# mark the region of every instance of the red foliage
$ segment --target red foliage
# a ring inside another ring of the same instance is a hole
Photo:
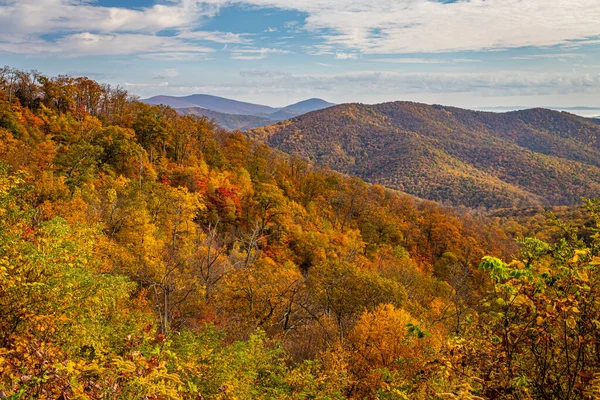
[[[207,198],[209,203],[208,206],[209,210],[213,210],[217,212],[220,217],[227,219],[237,218],[241,217],[241,213],[242,209],[241,204],[241,200],[237,193],[234,189],[230,189],[222,187],[218,187],[212,192],[208,193]]]

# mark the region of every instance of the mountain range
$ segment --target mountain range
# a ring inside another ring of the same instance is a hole
[[[600,107],[579,106],[563,107],[547,106],[539,107],[556,111],[595,111],[600,112]],[[476,108],[477,110],[484,111],[515,111],[531,109],[531,107],[523,106],[495,106],[493,107],[488,107]]]
[[[216,96],[201,94],[195,94],[190,96],[178,97],[162,95],[140,100],[151,105],[166,105],[176,109],[185,114],[205,116],[213,120],[220,126],[229,130],[244,130],[269,125],[275,122],[295,117],[310,112],[330,107],[334,105],[321,99],[313,98],[280,108],[238,101]]]
[[[248,135],[284,152],[298,155],[316,164],[327,167],[424,198],[452,205],[461,205],[469,207],[500,208],[526,206],[578,204],[582,197],[600,196],[600,121],[546,109],[532,109],[501,113],[473,111],[458,108],[407,102],[394,102],[375,105],[345,104],[313,112],[268,126],[248,131]]]

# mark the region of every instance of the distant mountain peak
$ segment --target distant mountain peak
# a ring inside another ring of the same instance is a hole
[[[283,120],[298,116],[306,113],[316,111],[334,106],[335,104],[326,101],[321,99],[316,98],[312,98],[288,106],[283,108],[276,112],[269,115],[269,118],[276,120]]]
[[[288,106],[288,107],[292,107],[296,105],[307,104],[315,104],[330,105],[334,105],[334,103],[326,102],[328,101],[318,98],[311,98],[296,103]]]
[[[278,108],[257,104],[249,103],[207,94],[195,94],[181,97],[162,95],[156,96],[140,101],[153,105],[166,105],[181,110],[195,110],[193,114],[201,114],[214,119],[216,123],[227,129],[242,129],[242,127],[249,127],[264,126],[274,122],[292,118],[310,112],[333,106],[334,104],[318,98],[312,98],[282,108]],[[206,110],[200,113],[200,109]]]
[[[204,94],[193,94],[193,95],[177,97],[175,96],[156,96],[142,101],[149,104],[162,104],[170,106],[174,108],[191,108],[200,107],[209,110],[221,113],[241,115],[252,115],[262,113],[273,113],[279,109],[268,106],[244,102],[217,96]]]

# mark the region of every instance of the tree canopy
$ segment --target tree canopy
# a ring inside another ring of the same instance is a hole
[[[596,200],[588,200],[583,207],[553,210],[558,216],[540,211],[487,214],[445,207],[328,170],[277,152],[237,132],[222,132],[207,118],[178,114],[172,108],[140,104],[123,89],[102,85],[85,78],[53,77],[5,68],[0,75],[0,398],[246,399],[561,398],[591,398],[599,392],[599,237],[600,207]]]

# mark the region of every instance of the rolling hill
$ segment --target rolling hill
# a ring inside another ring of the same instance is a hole
[[[264,113],[268,114],[278,111],[279,109],[267,106],[244,102],[239,101],[216,96],[201,94],[196,94],[182,97],[166,96],[156,96],[142,101],[148,104],[155,105],[162,104],[170,106],[174,108],[181,108],[200,107],[221,113],[244,115],[252,115]]]
[[[248,136],[260,139],[272,146],[290,154],[296,154],[315,163],[424,198],[448,204],[490,208],[539,205],[567,205],[579,203],[582,197],[600,196],[600,125],[595,121],[570,114],[543,109],[533,109],[502,113],[480,112],[450,107],[404,102],[395,102],[376,105],[346,104],[314,112],[270,126],[248,131]]]
[[[141,101],[151,105],[166,105],[176,109],[183,113],[207,116],[212,119],[221,127],[230,130],[240,129],[244,130],[269,125],[275,122],[295,117],[309,112],[323,109],[335,105],[320,99],[313,98],[281,108],[275,108],[258,104],[248,103],[211,95],[197,94],[183,97],[166,96],[162,95],[143,100]]]
[[[273,124],[275,121],[269,118],[252,115],[242,115],[221,113],[199,107],[192,107],[188,108],[181,108],[177,109],[179,113],[186,115],[193,115],[204,116],[212,120],[219,126],[228,130],[246,130]]]
[[[290,105],[276,112],[264,116],[276,121],[279,121],[295,117],[306,113],[323,109],[328,108],[335,105],[335,104],[327,102],[321,99],[317,99],[313,98],[313,99],[306,100],[295,104]]]

